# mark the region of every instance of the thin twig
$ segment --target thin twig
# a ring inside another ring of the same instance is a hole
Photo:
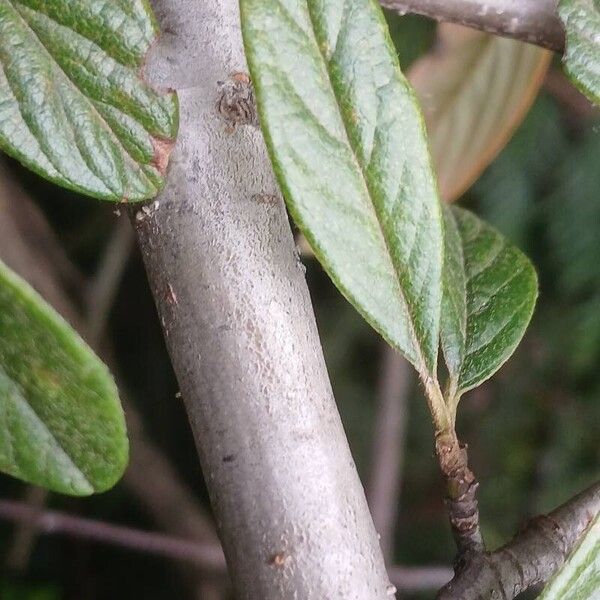
[[[544,88],[577,119],[583,121],[587,121],[600,116],[600,110],[589,100],[574,86],[570,82],[563,72],[557,69],[550,69],[547,74],[544,83]]]
[[[34,524],[39,532],[45,534],[62,534],[70,537],[84,539],[119,546],[140,552],[194,563],[205,571],[224,572],[225,562],[221,548],[216,544],[191,541],[159,533],[146,531],[112,524],[97,520],[75,516],[56,511],[39,512],[24,503],[7,500],[0,500],[0,517],[14,522]]]
[[[545,47],[558,52],[563,52],[565,41],[564,30],[557,13],[557,0],[380,0],[383,7],[403,13],[410,12],[420,14],[441,21],[453,22],[499,35],[510,37]]]
[[[220,547],[217,543],[191,541],[186,539],[155,532],[151,532],[61,512],[48,510],[40,513],[23,502],[7,500],[0,500],[0,519],[16,522],[33,522],[40,533],[49,535],[54,534],[125,548],[140,553],[164,557],[172,560],[190,563],[207,572],[218,574],[224,573],[226,566],[224,556]],[[452,576],[451,569],[441,566],[408,567],[403,566],[394,566],[389,569],[390,578],[400,592],[415,592],[436,589],[445,584]]]
[[[127,218],[121,217],[117,222],[103,252],[96,274],[89,283],[88,290],[86,295],[85,322],[86,337],[91,346],[97,346],[104,331],[108,317],[121,281],[123,273],[134,246],[135,236],[132,228]]]
[[[367,488],[367,497],[376,529],[380,537],[380,544],[387,563],[392,558],[394,534],[399,505],[402,466],[407,413],[407,398],[411,373],[408,361],[388,345],[384,343],[380,378],[378,388],[378,406],[376,418],[370,482]]]
[[[24,573],[27,569],[35,543],[37,535],[37,529],[32,522],[26,522],[15,528],[12,541],[8,549],[5,561],[5,565],[7,569],[14,573]],[[24,504],[38,515],[44,508],[48,497],[49,492],[45,489],[29,485],[25,487],[24,500]]]
[[[546,582],[563,564],[586,529],[600,511],[600,483],[597,483],[547,515],[533,518],[507,545],[492,553],[474,553],[459,567],[453,580],[439,592],[437,600],[474,600],[484,598],[500,598],[511,600],[521,593],[536,585]]]

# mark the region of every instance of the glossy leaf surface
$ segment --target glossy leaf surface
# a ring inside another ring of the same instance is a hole
[[[401,71],[379,6],[371,0],[242,0],[242,23],[247,56],[256,90],[261,121],[278,179],[292,213],[321,263],[346,297],[391,344],[403,352],[425,378],[435,377],[439,334],[443,240],[441,214],[421,117],[414,96]]]
[[[108,489],[117,481],[126,466],[128,449],[124,418],[114,383],[107,369],[68,324],[27,284],[0,262],[0,470],[21,479],[65,494],[84,495]]]
[[[446,233],[446,266],[444,270],[444,295],[442,310],[441,342],[450,377],[448,402],[456,402],[462,393],[477,386],[496,372],[514,351],[525,331],[532,315],[537,295],[537,276],[531,263],[522,252],[510,244],[500,233],[468,211],[455,207],[445,207]]]
[[[600,105],[600,0],[561,0],[559,7],[559,15],[564,24],[566,32],[566,51],[563,58],[567,74],[579,89],[593,102]]]
[[[529,44],[492,35],[452,24],[443,24],[438,27],[438,37],[434,48],[411,67],[408,76],[422,104],[429,134],[431,150],[443,199],[453,201],[474,182],[508,141],[527,113],[538,92],[551,59],[551,52]]]
[[[539,600],[597,600],[600,594],[600,513],[593,522],[580,543],[566,562],[541,595]]]
[[[139,77],[144,58],[156,35],[155,25],[146,1],[92,0],[0,0],[0,148],[46,178],[66,187],[101,199],[115,201],[137,201],[153,197],[164,184],[163,177],[177,128],[177,101],[174,94],[156,92]]]

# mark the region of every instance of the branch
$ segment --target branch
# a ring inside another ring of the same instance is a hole
[[[186,539],[109,523],[56,511],[47,510],[42,512],[22,502],[7,500],[0,500],[0,519],[30,524],[43,534],[61,534],[66,536],[128,549],[136,552],[158,556],[177,561],[193,564],[205,573],[224,574],[226,566],[222,551],[218,542],[205,542],[191,541]],[[391,579],[400,592],[411,593],[437,589],[449,581],[452,575],[451,569],[443,566],[430,566],[416,567],[394,566],[389,569]]]
[[[0,500],[0,518],[35,526],[38,532],[46,534],[60,533],[71,537],[115,545],[137,551],[194,563],[204,571],[211,572],[223,572],[225,568],[224,556],[218,544],[191,541],[158,533],[145,531],[72,515],[61,512],[48,510],[40,512],[24,503],[7,500]]]
[[[20,575],[26,572],[28,566],[38,533],[35,525],[30,522],[24,522],[14,530],[12,542],[6,552],[5,566],[9,570]],[[47,490],[29,484],[25,489],[24,498],[24,504],[32,510],[38,513],[44,508],[49,494]]]
[[[584,532],[600,510],[600,482],[599,482],[547,515],[533,518],[513,540],[495,552],[473,554],[457,572],[453,580],[439,592],[437,600],[474,600],[482,598],[500,598],[510,600],[535,585],[546,582],[563,564]]]
[[[548,92],[562,105],[566,108],[571,119],[585,123],[600,116],[600,109],[596,106],[570,82],[563,72],[558,69],[552,68],[547,73],[544,83],[544,88]]]
[[[49,226],[42,212],[11,175],[5,164],[0,161],[0,257],[12,269],[26,278],[29,283],[73,325],[80,321],[80,316],[73,302],[67,299],[66,290],[81,290],[84,286],[84,279],[68,258],[55,234]]]
[[[170,354],[190,420],[233,583],[239,596],[265,599],[359,597],[365,600],[385,598],[394,588],[389,584],[375,530],[331,391],[305,278],[297,257],[285,208],[278,191],[255,117],[241,37],[238,0],[162,0],[154,3],[164,33],[148,58],[146,72],[151,82],[179,90],[181,132],[173,155],[166,189],[155,202],[136,212],[134,222]]]
[[[453,22],[492,33],[517,39],[542,46],[558,52],[564,51],[565,37],[564,30],[557,13],[557,0],[380,0],[383,6],[403,14],[408,12],[420,14],[437,20]]]
[[[403,457],[407,415],[407,397],[409,390],[411,368],[407,360],[385,343],[381,344],[383,349],[380,379],[378,387],[378,406],[373,438],[373,451],[370,482],[368,487],[367,496],[376,529],[380,536],[380,543],[384,557],[388,561],[392,558],[395,526],[398,512],[401,482],[401,469]]]

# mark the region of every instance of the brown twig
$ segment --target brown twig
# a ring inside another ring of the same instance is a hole
[[[103,252],[97,271],[89,283],[85,299],[85,327],[86,339],[91,346],[97,347],[104,331],[109,314],[134,245],[135,237],[133,230],[127,218],[121,217],[117,222]]]
[[[195,565],[203,571],[224,575],[226,566],[223,553],[218,543],[191,541],[183,538],[117,525],[94,519],[86,518],[58,511],[49,511],[39,512],[21,501],[0,500],[0,518],[14,522],[22,522],[33,523],[38,531],[43,534],[58,534],[66,536],[124,548],[140,553],[158,556]],[[389,570],[391,580],[401,592],[414,592],[437,589],[452,577],[451,569],[441,566],[408,567],[402,566],[393,566]]]
[[[378,406],[374,434],[370,483],[367,488],[367,497],[376,529],[380,537],[380,543],[385,560],[389,561],[392,556],[395,525],[398,512],[401,481],[401,472],[407,413],[407,397],[410,380],[411,369],[405,358],[384,342],[380,378],[378,386]]]
[[[480,553],[485,549],[479,526],[479,514],[476,493],[479,485],[473,473],[468,466],[468,456],[466,447],[460,444],[455,431],[439,433],[436,439],[436,450],[440,467],[445,478],[447,491],[446,506],[453,534],[458,550],[457,565],[466,560],[472,553]]]
[[[24,573],[27,569],[38,532],[34,523],[26,522],[15,528],[12,541],[6,553],[5,565],[7,569],[14,573]],[[38,487],[29,485],[25,488],[24,499],[24,504],[37,514],[43,510],[46,504],[48,496],[48,491]]]
[[[483,598],[500,598],[511,600],[519,594],[540,583],[544,583],[561,567],[588,526],[600,511],[600,483],[597,483],[547,515],[533,518],[510,542],[498,550],[490,553],[480,552],[469,555],[468,560],[458,566],[454,579],[438,593],[438,600],[475,600]]]
[[[600,116],[600,110],[590,101],[574,86],[570,82],[563,72],[557,69],[550,69],[547,74],[544,83],[545,90],[549,93],[561,104],[567,109],[572,116],[581,121],[587,121]]]
[[[72,515],[57,511],[49,511],[39,512],[25,503],[6,500],[0,500],[0,517],[15,522],[33,524],[40,533],[47,534],[57,533],[69,536],[118,546],[145,553],[193,563],[204,571],[217,572],[224,572],[226,563],[219,544],[193,541],[154,532],[150,532]]]

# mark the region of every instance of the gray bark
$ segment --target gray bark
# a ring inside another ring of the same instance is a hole
[[[600,510],[600,483],[597,483],[548,514],[533,518],[527,524],[509,543],[494,552],[488,553],[475,553],[460,564],[453,580],[440,590],[437,596],[437,600],[480,600],[484,598],[501,598],[505,600],[511,600],[536,585],[547,582],[562,566]]]
[[[237,0],[166,0],[154,2],[163,35],[148,60],[146,75],[151,82],[179,90],[181,113],[180,135],[172,157],[167,187],[155,203],[137,211],[134,221],[168,347],[193,430],[228,565],[238,597],[263,600],[287,598],[318,599],[380,599],[392,593],[378,541],[330,388],[308,291],[287,218],[254,116],[251,93],[246,80]]]
[[[558,0],[381,0],[382,6],[404,13],[408,12],[420,14],[441,21],[450,21],[492,33],[514,38],[546,47],[554,51],[563,52],[565,41],[564,30],[557,13]]]

